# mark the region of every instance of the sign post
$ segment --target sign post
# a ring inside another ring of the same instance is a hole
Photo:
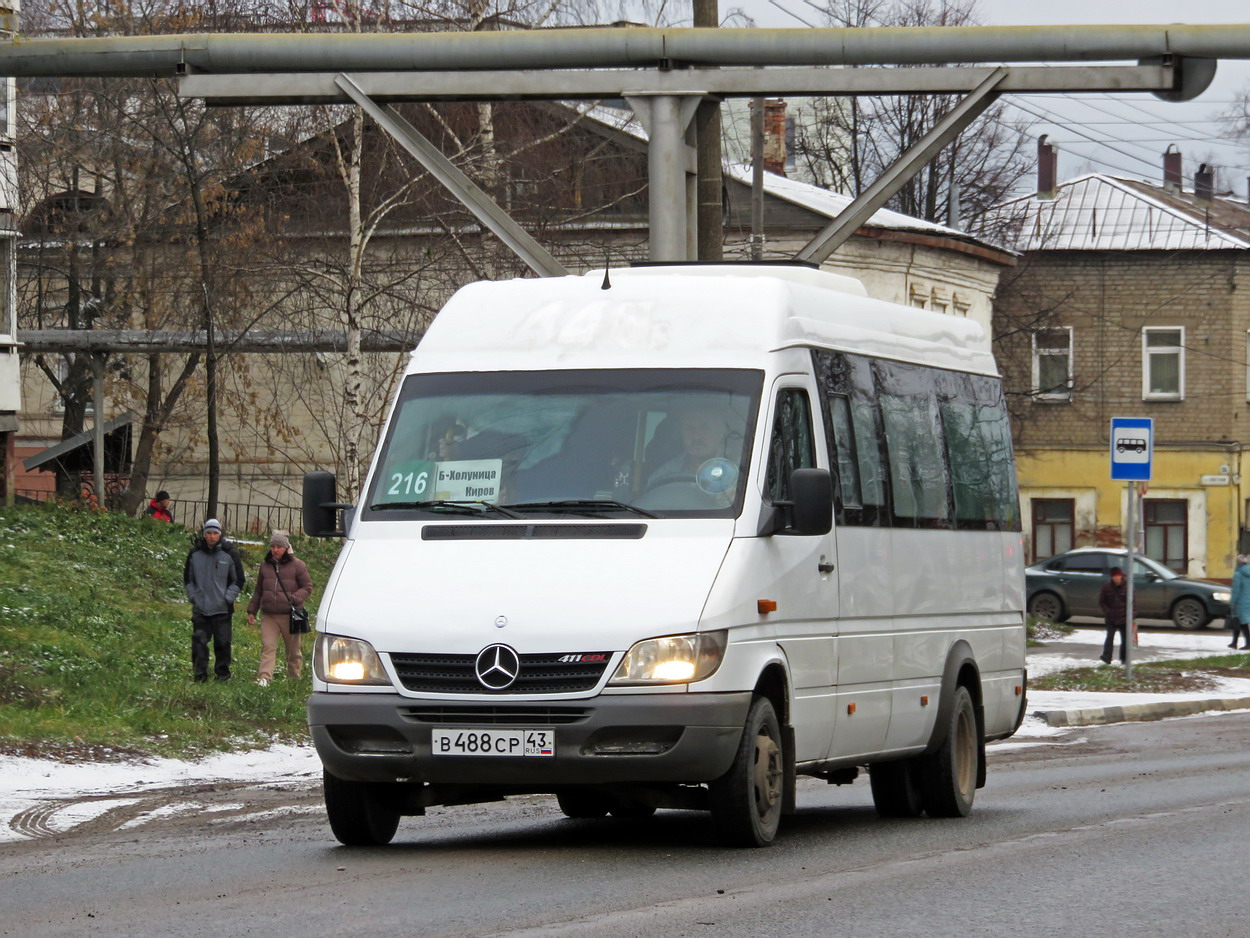
[[[1125,661],[1125,675],[1127,680],[1132,680],[1132,660],[1130,636],[1135,625],[1134,604],[1134,556],[1136,541],[1136,522],[1137,483],[1151,481],[1153,446],[1153,418],[1112,418],[1110,438],[1111,479],[1127,481],[1127,516],[1126,533],[1127,547],[1125,576],[1127,580],[1125,629],[1122,639]]]

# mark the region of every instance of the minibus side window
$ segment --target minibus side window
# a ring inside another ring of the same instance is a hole
[[[1009,423],[998,385],[990,379],[949,374],[944,376],[939,396],[942,422],[950,467],[957,527],[967,529],[1018,530],[1020,525]]]
[[[810,468],[815,466],[810,406],[806,392],[800,389],[784,389],[779,392],[770,441],[766,481],[767,496],[772,502],[790,499],[790,475],[796,468]]]
[[[937,376],[935,370],[889,362],[876,361],[875,368],[878,379],[878,394],[888,455],[893,513],[896,526],[907,526],[944,528],[952,526],[947,465],[935,391]]]
[[[837,508],[837,523],[854,526],[888,526],[891,522],[886,506],[885,474],[876,402],[876,392],[870,359],[826,350],[814,350],[814,371],[822,391],[822,409],[830,451],[830,463],[838,469]]]

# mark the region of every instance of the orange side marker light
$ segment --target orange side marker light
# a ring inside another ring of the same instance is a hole
[[[757,602],[757,609],[759,614],[768,614],[777,610],[777,603],[775,600],[765,599],[759,599]]]

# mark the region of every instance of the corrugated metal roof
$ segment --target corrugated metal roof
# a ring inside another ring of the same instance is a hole
[[[1250,248],[1250,212],[1245,204],[1215,197],[1208,205],[1200,204],[1184,193],[1171,193],[1148,183],[1100,174],[1089,174],[1060,184],[1054,199],[1040,199],[1034,195],[1007,202],[990,211],[984,220],[991,227],[1004,231],[1003,238],[1015,251],[1068,250],[1138,251],[1145,250],[1222,250]]]

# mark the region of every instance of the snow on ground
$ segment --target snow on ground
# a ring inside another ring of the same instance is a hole
[[[9,823],[17,814],[40,803],[116,793],[117,799],[93,801],[60,809],[56,815],[57,823],[67,828],[85,822],[124,801],[127,795],[135,795],[170,786],[230,781],[279,783],[320,779],[321,763],[311,746],[282,745],[246,752],[217,754],[200,760],[151,759],[138,762],[104,763],[66,763],[0,755],[0,841],[25,839]]]

